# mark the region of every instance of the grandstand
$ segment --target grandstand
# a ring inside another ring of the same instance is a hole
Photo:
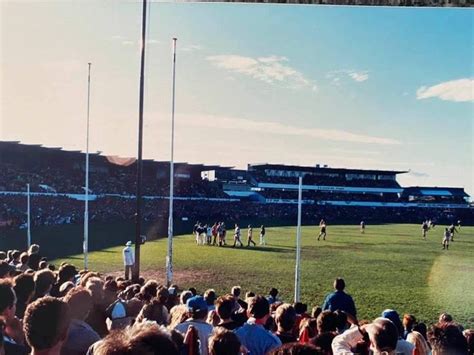
[[[357,223],[362,219],[373,222],[419,223],[424,218],[435,219],[440,223],[454,219],[461,219],[468,223],[473,221],[473,209],[463,188],[441,187],[400,187],[396,176],[407,171],[368,170],[332,168],[318,165],[311,167],[269,164],[249,164],[246,171],[214,165],[175,163],[175,216],[176,221],[211,220],[223,220],[236,221],[257,218],[269,224],[296,218],[296,208],[291,206],[297,203],[298,177],[303,177],[303,223],[313,223],[323,216],[332,223]],[[32,225],[70,224],[79,223],[83,220],[84,180],[85,155],[81,152],[23,144],[16,142],[0,142],[1,167],[0,172],[0,197],[1,201],[0,226],[14,228],[24,226],[26,218],[26,183],[30,184],[32,200]],[[135,212],[134,198],[136,179],[136,163],[134,159],[107,156],[98,153],[90,155],[90,221],[103,221],[132,220]],[[169,162],[145,160],[143,166],[144,221],[166,220],[168,212],[169,182]]]

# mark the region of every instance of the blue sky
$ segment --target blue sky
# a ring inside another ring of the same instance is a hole
[[[214,163],[244,167],[246,163],[263,162],[312,165],[320,163],[336,167],[375,168],[390,170],[412,170],[399,179],[405,185],[462,186],[474,194],[473,155],[473,12],[469,9],[392,8],[217,4],[207,3],[152,3],[150,10],[147,50],[147,68],[144,153],[146,157],[169,160],[171,83],[171,37],[178,36],[176,131],[175,157],[180,161]],[[0,138],[84,150],[87,62],[92,61],[91,150],[135,157],[138,103],[139,47],[141,5],[135,2],[1,2],[1,113]]]

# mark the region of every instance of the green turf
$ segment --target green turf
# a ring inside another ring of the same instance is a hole
[[[379,316],[384,308],[394,308],[400,313],[412,313],[419,319],[430,323],[435,321],[440,313],[445,311],[450,313],[465,326],[474,327],[474,227],[463,227],[448,251],[441,250],[443,227],[439,226],[428,232],[427,241],[422,240],[420,225],[380,225],[367,227],[365,234],[361,235],[357,226],[329,226],[327,241],[316,241],[317,227],[302,227],[302,269],[301,298],[311,306],[321,305],[325,294],[331,291],[333,279],[340,276],[346,280],[346,291],[354,297],[360,318],[369,319]],[[179,286],[184,287],[194,286],[201,292],[211,287],[221,294],[230,290],[233,285],[241,285],[244,291],[250,290],[266,294],[271,287],[278,287],[284,300],[291,301],[293,297],[295,261],[295,243],[296,229],[292,227],[267,228],[268,245],[264,247],[235,249],[228,247],[196,246],[191,234],[174,238],[174,271],[181,282]],[[145,275],[151,275],[155,272],[157,278],[163,279],[167,240],[157,240],[146,244],[142,248],[142,269]],[[90,254],[90,268],[103,272],[122,270],[121,247],[105,249]],[[81,265],[82,255],[75,255],[76,264]],[[232,239],[232,233],[228,232],[228,244]],[[242,230],[242,235],[246,237],[246,230]]]

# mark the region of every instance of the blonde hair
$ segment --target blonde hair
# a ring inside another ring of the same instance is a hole
[[[422,334],[416,331],[412,331],[407,335],[407,339],[406,340],[414,345],[415,345],[414,355],[427,355],[431,353],[430,347],[425,339]]]

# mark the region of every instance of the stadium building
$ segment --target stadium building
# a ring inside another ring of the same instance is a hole
[[[303,203],[303,223],[311,224],[323,217],[334,223],[354,223],[361,219],[374,222],[411,222],[418,223],[425,218],[448,222],[454,219],[461,219],[467,223],[474,222],[474,210],[470,204],[468,195],[461,187],[402,187],[397,181],[397,176],[408,172],[398,171],[334,168],[325,165],[305,166],[270,164],[248,164],[246,171],[214,165],[175,163],[174,170],[175,219],[183,221],[227,219],[231,221],[262,219],[268,224],[285,219],[290,222],[296,215],[298,199],[298,181],[302,177]],[[85,153],[77,151],[65,151],[60,148],[47,148],[40,145],[28,145],[17,142],[0,142],[0,226],[16,227],[25,224],[26,183],[30,185],[35,225],[71,223],[80,223],[83,217]],[[103,221],[113,221],[117,219],[133,220],[135,205],[133,201],[136,190],[136,161],[132,158],[123,158],[95,153],[90,155],[89,194],[92,220]],[[143,165],[144,220],[166,220],[168,211],[170,165],[168,161],[144,160]]]

